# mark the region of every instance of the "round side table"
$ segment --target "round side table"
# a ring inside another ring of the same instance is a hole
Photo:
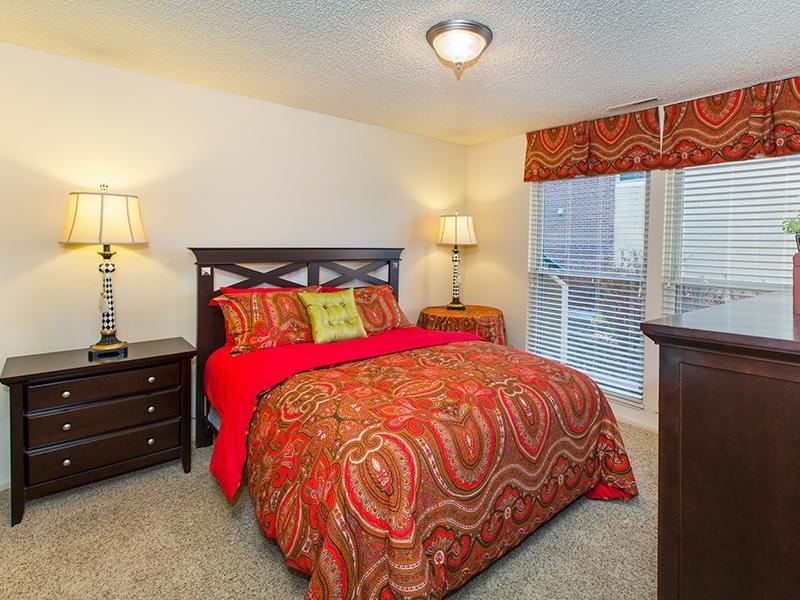
[[[420,328],[443,331],[461,331],[475,333],[487,341],[503,345],[506,344],[505,324],[502,311],[493,307],[474,305],[468,305],[465,310],[451,310],[443,306],[426,307],[420,313],[417,324]]]

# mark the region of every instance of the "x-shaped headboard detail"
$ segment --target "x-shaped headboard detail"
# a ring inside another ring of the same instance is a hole
[[[277,287],[298,287],[302,285],[282,278],[281,276],[307,268],[308,263],[302,262],[294,262],[263,272],[237,264],[225,265],[218,265],[216,268],[220,270],[246,277],[246,279],[230,285],[229,287],[244,288],[257,287],[263,284],[268,284]]]
[[[341,264],[327,261],[319,263],[319,266],[340,274],[340,276],[325,282],[324,285],[333,286],[339,286],[354,281],[358,281],[375,285],[387,284],[388,280],[382,280],[371,275],[371,273],[387,265],[385,260],[380,261],[374,261],[358,268],[351,268]]]

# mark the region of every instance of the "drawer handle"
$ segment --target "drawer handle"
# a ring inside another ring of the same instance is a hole
[[[147,441],[147,445],[149,446],[153,446],[155,442],[154,438],[149,438]]]
[[[71,392],[68,390],[66,390],[61,393],[61,397],[65,399],[67,399],[71,397]]]
[[[155,382],[156,380],[155,376],[151,376],[147,378],[147,382],[151,384]]]
[[[71,464],[71,460],[68,458],[67,458],[62,461],[62,466],[65,467],[65,468],[70,466]]]
[[[62,425],[62,430],[65,431],[70,431],[72,426],[71,427],[71,423],[67,422]]]
[[[155,411],[155,407],[151,405],[147,407],[147,412],[150,413],[154,413]]]

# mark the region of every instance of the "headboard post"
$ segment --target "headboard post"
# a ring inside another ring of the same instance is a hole
[[[305,285],[325,285],[338,286],[356,282],[371,284],[389,283],[396,298],[399,292],[399,262],[403,248],[188,248],[196,256],[197,274],[197,347],[195,443],[198,448],[213,444],[215,430],[208,420],[209,405],[205,395],[204,376],[206,363],[212,352],[225,344],[223,319],[220,311],[208,303],[220,293],[214,277],[217,271],[237,275],[242,279],[231,287],[255,287],[265,284],[280,287],[300,287],[305,284],[285,279],[285,275],[305,269],[306,279]],[[327,281],[321,281],[321,267],[333,272],[335,276]],[[263,271],[245,265],[274,264],[282,265]],[[385,280],[371,274],[385,267],[388,273]],[[367,263],[360,266],[350,266],[341,263]]]
[[[198,448],[208,446],[213,443],[213,431],[206,418],[208,411],[208,405],[204,390],[204,381],[203,376],[206,362],[215,345],[214,311],[210,311],[210,301],[215,296],[214,275],[214,266],[205,266],[197,264],[197,359],[195,392],[196,396],[195,405],[196,411],[195,443]]]
[[[397,298],[399,297],[399,259],[389,261],[389,273],[388,282],[392,287],[394,296]]]

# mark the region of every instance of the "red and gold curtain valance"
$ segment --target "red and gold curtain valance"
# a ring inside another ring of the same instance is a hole
[[[564,126],[527,133],[527,149],[525,169],[525,181],[537,181],[575,177],[588,174],[588,151],[589,139],[587,121]]]
[[[773,156],[800,152],[800,77],[759,84],[751,87],[666,106],[664,124],[664,141],[660,168],[680,168],[690,166],[744,160],[764,156]]]
[[[653,108],[626,114],[594,120],[589,124],[589,175],[602,175],[633,171],[649,170],[657,168],[660,157],[660,130],[658,109]]]
[[[661,117],[657,108],[527,133],[524,181],[538,181],[646,170],[679,168],[689,166],[750,159],[759,156],[774,156],[800,152],[800,76],[789,79],[759,84],[751,87],[665,106]]]

